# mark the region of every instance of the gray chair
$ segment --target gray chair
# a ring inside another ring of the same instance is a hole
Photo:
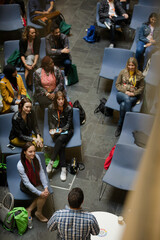
[[[144,133],[149,136],[153,125],[154,120],[154,116],[148,114],[140,113],[127,112],[125,115],[124,121],[120,137],[119,138],[118,143],[122,144],[131,145],[137,146],[134,141],[135,141],[134,139],[133,132],[136,131],[140,131]]]
[[[19,40],[11,40],[9,41],[5,41],[4,44],[4,57],[5,65],[7,65],[7,61],[8,59],[15,50],[19,50]],[[23,66],[21,67],[16,67],[18,72],[22,72],[24,71],[24,67]]]
[[[125,66],[127,61],[129,58],[134,56],[134,52],[130,50],[117,48],[105,48],[102,62],[101,70],[99,76],[97,88],[97,93],[98,91],[101,77],[113,80],[120,72]]]
[[[112,88],[109,96],[105,105],[105,107],[109,107],[110,108],[118,111],[120,110],[120,106],[118,102],[117,101],[116,97],[118,90],[117,92],[116,86],[116,82],[117,78],[116,76],[112,84]],[[133,106],[132,108],[132,112],[140,112],[142,106],[143,100],[142,98],[140,102],[140,103]]]
[[[78,147],[81,146],[81,135],[80,122],[79,109],[75,108],[73,108],[73,119],[74,133],[72,137],[68,143],[67,142],[66,148]],[[43,134],[44,144],[45,146],[54,147],[55,144],[54,143],[49,133],[48,118],[48,110],[46,107],[45,111],[44,122],[44,127]]]
[[[6,160],[7,168],[7,181],[9,190],[13,195],[15,200],[31,200],[32,198],[31,196],[25,193],[20,190],[20,183],[21,179],[19,173],[17,169],[17,164],[20,159],[20,154],[13,154],[15,155],[7,156]],[[37,152],[37,153],[41,159],[42,166],[44,171],[46,175],[47,180],[49,185],[49,192],[52,193],[54,192],[50,186],[47,173],[46,172],[46,168],[44,154],[43,152]]]
[[[156,7],[152,5],[153,6],[148,6],[136,4],[135,6],[134,4],[134,7],[132,15],[131,22],[129,26],[129,27],[133,29],[137,29],[138,26],[139,28],[142,24],[143,23],[147,21],[149,16],[152,12],[154,12],[158,13],[159,9]]]
[[[138,0],[138,5],[151,6],[158,6],[159,8],[159,0]]]
[[[23,29],[23,26],[21,18],[20,7],[18,4],[3,4],[5,5],[0,5],[0,31],[8,32],[13,31],[20,30],[18,29]]]
[[[142,158],[143,152],[144,154],[144,149],[135,147],[135,146],[121,144],[117,144],[115,149],[111,163],[102,180],[102,183],[99,196],[100,201],[102,197],[106,188],[107,184],[109,184],[117,188],[125,190],[134,190],[133,185],[134,181],[135,181],[138,174],[138,168]]]
[[[7,113],[9,114],[4,114],[0,115],[0,151],[2,155],[3,159],[5,155],[20,153],[22,149],[19,147],[14,147],[16,148],[12,150],[6,146],[8,145],[10,141],[9,140],[9,135],[11,130],[12,122],[12,117],[14,113]]]
[[[148,72],[146,76],[145,75],[145,79],[146,83],[147,83],[156,87],[157,86],[159,85],[160,81],[159,73],[160,73],[159,65],[160,61],[160,54],[158,53],[154,53],[154,55],[153,53],[151,57],[151,61],[150,63]]]
[[[135,53],[136,53],[137,44],[139,37],[139,33],[140,27],[137,27],[136,31],[135,32],[134,38],[131,48],[129,49]]]

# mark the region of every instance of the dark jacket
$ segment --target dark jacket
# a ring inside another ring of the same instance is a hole
[[[35,114],[33,110],[31,110],[31,111],[27,116],[27,122],[24,121],[22,117],[20,112],[15,112],[15,113],[12,118],[12,127],[9,138],[11,140],[18,137],[20,139],[24,141],[29,141],[29,142],[33,141],[33,138],[31,137],[32,131],[33,131],[35,135],[40,134],[40,132],[38,128],[37,122]]]
[[[35,94],[38,98],[38,96],[46,95],[48,93],[46,89],[44,89],[41,83],[41,74],[42,68],[40,68],[36,70],[34,75],[35,89]],[[53,92],[54,93],[56,93],[58,91],[63,91],[64,89],[64,78],[59,68],[55,66],[54,67],[54,72],[56,80],[56,87]]]
[[[20,54],[21,56],[25,56],[25,52],[26,54],[28,44],[28,40],[24,40],[22,38],[19,42],[19,48]],[[33,46],[33,54],[35,55],[39,55],[40,46],[41,40],[39,37],[37,37],[34,39]]]
[[[150,34],[151,30],[148,24],[146,23],[142,24],[142,25],[139,31],[139,40],[145,43],[145,44],[150,42],[149,41],[147,38],[148,35]],[[155,27],[153,33],[153,39],[157,42],[152,45],[159,44],[160,42],[160,29],[159,27]]]
[[[65,131],[73,129],[73,109],[69,104],[63,111],[60,115],[60,124],[59,128],[62,128],[62,131]],[[57,110],[53,108],[53,105],[50,105],[48,109],[48,119],[49,129],[54,129],[58,127],[58,117]]]
[[[69,47],[69,41],[67,36],[66,35],[61,33],[60,36],[60,37],[57,42],[56,42],[54,37],[52,33],[51,33],[47,36],[46,37],[46,51],[47,55],[51,57],[54,60],[52,61],[56,60],[71,59],[71,55],[69,54],[67,54],[61,53],[61,50],[67,47],[68,49]],[[52,50],[52,49],[56,49],[57,50]]]
[[[99,13],[99,18],[100,22],[104,23],[105,19],[109,17],[109,5],[107,1],[108,0],[103,0],[100,2]],[[126,13],[124,9],[122,7],[119,1],[118,0],[114,0],[115,10],[115,11],[118,16],[122,16],[125,12]]]

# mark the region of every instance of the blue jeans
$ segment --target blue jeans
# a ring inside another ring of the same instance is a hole
[[[126,94],[122,92],[118,92],[117,95],[117,101],[120,105],[120,117],[118,122],[118,126],[122,126],[123,124],[124,119],[125,115],[126,112],[130,112],[132,108],[132,106],[136,104],[137,100],[137,97],[133,96],[135,97],[131,97]]]
[[[145,43],[141,41],[138,41],[137,45],[136,54],[136,58],[138,62],[139,71],[140,70],[144,70],[148,61],[151,57],[152,54],[158,50],[157,46],[153,45],[150,46],[146,48],[144,47]],[[141,57],[142,59],[143,53],[144,55],[144,60],[143,69],[140,69]]]

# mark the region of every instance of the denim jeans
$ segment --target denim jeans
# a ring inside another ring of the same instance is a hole
[[[118,92],[117,95],[117,101],[120,105],[120,117],[118,122],[118,126],[122,126],[123,124],[124,119],[125,115],[125,113],[131,111],[133,105],[135,105],[137,100],[137,97],[133,96],[135,97],[131,97],[126,94],[122,92]]]
[[[157,46],[153,45],[150,46],[146,48],[144,47],[145,43],[141,41],[138,41],[137,45],[136,54],[136,58],[138,62],[139,71],[140,70],[144,70],[148,61],[151,57],[152,54],[158,50]],[[144,53],[144,58],[143,69],[140,68],[141,62],[141,60]]]
[[[64,71],[66,77],[71,66],[71,62],[72,63],[70,59],[68,58],[56,58],[54,59],[53,60],[55,65],[60,67],[63,66],[64,66]]]
[[[112,17],[112,21],[110,18],[108,18],[105,20],[106,22],[109,21],[111,22],[110,37],[110,42],[114,44],[115,44],[115,26],[117,25],[121,25],[123,21],[124,23],[127,19],[126,20],[124,16],[118,16],[116,17]]]

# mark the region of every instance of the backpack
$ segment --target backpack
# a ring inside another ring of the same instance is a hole
[[[104,114],[106,115],[104,116],[112,116],[113,114],[113,109],[106,107],[105,106],[105,105],[107,101],[107,99],[106,98],[102,98],[101,100],[100,98],[100,103],[96,109],[95,108],[94,113],[96,113],[100,112]]]
[[[5,226],[3,227],[9,231],[13,231],[15,227],[16,226],[18,230],[19,235],[23,235],[26,230],[28,226],[28,214],[27,210],[23,207],[18,207],[14,208],[9,212],[8,213],[3,226]],[[8,225],[8,224],[10,224],[9,228]]]
[[[96,41],[96,29],[94,25],[91,25],[89,29],[88,27],[87,34],[87,36],[83,37],[83,39],[90,43],[92,43]]]
[[[86,116],[85,112],[80,103],[79,100],[77,100],[73,103],[73,107],[76,108],[80,109],[79,110],[80,116],[80,124],[83,125],[86,121]]]
[[[76,158],[75,157],[71,159],[71,163],[67,165],[67,171],[71,174],[75,175],[79,169],[81,171],[85,169],[85,167],[83,163],[78,163]]]
[[[71,25],[67,24],[63,19],[60,23],[59,28],[60,26],[60,32],[67,35],[70,33]]]
[[[71,68],[70,66],[67,76],[68,82],[68,86],[76,83],[79,81],[78,77],[77,68],[75,64],[71,64]]]
[[[21,57],[20,59],[20,54],[19,50],[15,50],[10,56],[7,61],[7,64],[9,64],[13,65],[17,67],[21,67],[22,66]]]

